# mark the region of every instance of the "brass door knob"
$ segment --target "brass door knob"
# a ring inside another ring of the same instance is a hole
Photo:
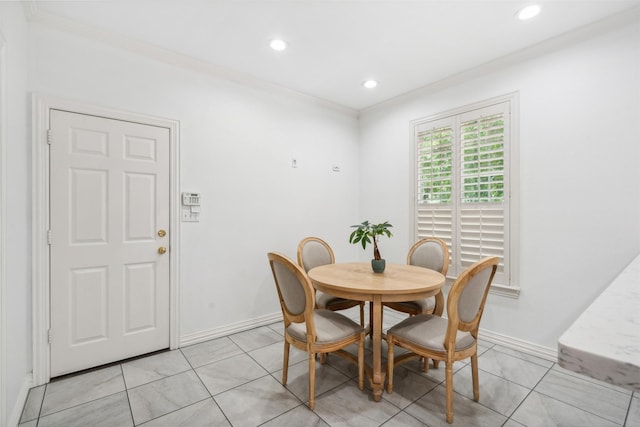
[[[158,249],[158,253],[161,254],[165,254],[167,251],[166,247],[159,247]]]
[[[160,229],[157,233],[159,237],[164,237],[166,235],[166,231],[164,229]]]

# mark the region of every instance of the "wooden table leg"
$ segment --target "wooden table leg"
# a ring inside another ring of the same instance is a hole
[[[380,401],[385,379],[385,372],[382,371],[382,361],[381,354],[382,312],[381,295],[374,295],[372,306],[373,319],[372,330],[373,334],[372,337],[373,351],[372,382],[373,396],[375,401]]]

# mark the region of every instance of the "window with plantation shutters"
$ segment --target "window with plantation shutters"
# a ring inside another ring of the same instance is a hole
[[[449,246],[451,255],[449,275],[455,277],[471,264],[487,256],[498,256],[500,260],[493,287],[511,295],[517,295],[518,291],[511,279],[515,266],[514,246],[510,240],[513,235],[512,228],[515,222],[510,218],[513,208],[510,188],[515,179],[511,164],[513,160],[513,106],[516,96],[509,96],[413,122],[415,153],[415,239],[434,236],[445,240]]]

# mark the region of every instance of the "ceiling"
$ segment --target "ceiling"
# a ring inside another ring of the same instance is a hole
[[[415,89],[426,86],[570,31],[632,8],[640,7],[640,0],[570,0],[536,1],[543,7],[540,15],[526,22],[515,18],[516,11],[533,1],[507,0],[289,0],[83,0],[77,1],[39,1],[30,3],[36,15],[67,18],[123,37],[204,61],[217,69],[256,81],[284,87],[356,110],[361,110]],[[280,37],[288,42],[289,48],[282,52],[270,50],[269,40]],[[366,79],[379,80],[376,89],[366,89],[361,84]]]

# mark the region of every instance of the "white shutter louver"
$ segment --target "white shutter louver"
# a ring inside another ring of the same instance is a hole
[[[417,238],[432,237],[442,238],[447,244],[450,249],[452,246],[453,214],[453,210],[451,206],[423,205],[418,208],[417,216]]]
[[[501,277],[504,272],[505,211],[504,206],[505,199],[504,188],[505,161],[504,138],[504,112],[465,121],[460,124],[460,176],[461,184],[459,218],[460,218],[459,245],[460,253],[458,259],[460,272],[481,258],[489,256],[497,256],[501,259],[497,273]]]
[[[459,259],[461,268],[464,269],[480,259],[489,256],[496,256],[500,258],[500,263],[496,274],[504,272],[504,210],[501,206],[479,205],[472,205],[460,208],[460,241],[459,246],[460,250]]]
[[[417,237],[437,237],[443,239],[451,249],[453,237],[453,211],[452,207],[453,197],[452,181],[453,167],[453,127],[449,124],[419,130],[416,136],[416,144],[417,150],[416,155],[417,163],[416,168],[418,172],[417,199],[418,210],[417,215]]]
[[[417,134],[418,203],[437,204],[451,203],[452,195],[452,180],[453,160],[452,151],[453,131],[450,126],[446,126],[422,131]]]
[[[509,171],[508,158],[510,135],[510,102],[500,102],[453,113],[430,120],[415,122],[416,186],[415,234],[417,239],[430,236],[439,237],[448,243],[451,254],[450,274],[457,275],[478,260],[488,256],[497,256],[500,261],[494,282],[510,285],[509,260]]]
[[[462,182],[461,203],[476,203],[489,202],[502,203],[504,199],[504,117],[503,113],[464,122],[460,125],[461,153],[461,178]]]

